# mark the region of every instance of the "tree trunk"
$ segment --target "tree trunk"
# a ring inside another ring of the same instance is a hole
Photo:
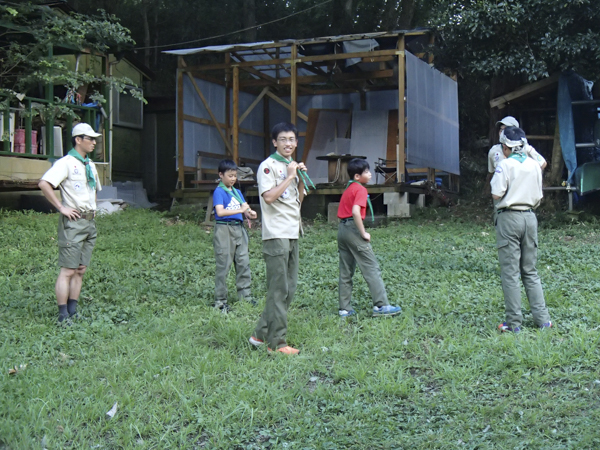
[[[243,0],[243,28],[248,28],[256,26],[256,4],[255,0]],[[247,42],[257,42],[257,30],[255,27],[244,32],[244,40]]]
[[[401,0],[401,10],[400,17],[398,23],[398,29],[403,30],[410,30],[412,27],[412,23],[414,15],[415,9],[415,0]]]
[[[146,47],[144,51],[144,63],[148,68],[150,64],[150,48],[151,44],[149,23],[148,18],[147,1],[142,1],[142,15],[144,30],[144,47]]]

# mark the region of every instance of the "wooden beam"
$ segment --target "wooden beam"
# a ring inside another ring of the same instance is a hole
[[[214,123],[210,120],[184,114],[183,117],[184,120],[205,125],[213,126],[214,128]],[[254,136],[263,137],[264,135],[263,133],[249,129],[239,128],[239,132],[245,134]],[[224,128],[225,124],[220,123],[219,125]]]
[[[231,139],[231,82],[232,74],[230,69],[225,70],[225,127],[224,125],[226,135],[228,140]],[[230,53],[225,53],[225,63],[229,65],[231,61],[231,57]]]
[[[184,123],[183,92],[184,88],[183,77],[183,65],[185,64],[182,57],[178,57],[177,82],[177,126],[178,130],[177,135],[178,136],[177,143],[178,178],[179,186],[183,189],[185,176],[184,171]]]
[[[230,156],[233,152],[230,143],[224,134],[220,124],[212,112],[208,103],[197,84],[193,76],[188,72],[187,74],[193,85],[196,92],[200,98],[202,102],[210,116],[226,147],[229,151]],[[235,70],[234,72],[234,78],[235,76]]]
[[[397,45],[398,53],[398,98],[399,102],[398,115],[398,144],[396,152],[397,170],[397,178],[398,182],[403,183],[405,182],[405,161],[406,157],[405,146],[405,70],[406,66],[405,61],[405,40],[404,36],[399,36]]]
[[[239,79],[239,69],[236,65],[233,68],[233,109],[232,113],[233,117],[232,131],[233,151],[233,159],[235,163],[239,165],[239,86],[240,88]]]
[[[264,157],[267,158],[270,154],[272,143],[271,145],[270,130],[270,125],[269,120],[270,112],[269,107],[270,109],[268,98],[265,98],[263,105],[263,119],[264,141]]]
[[[297,125],[297,121],[298,113],[297,109],[298,81],[296,60],[297,58],[297,45],[292,45],[291,50],[292,54],[291,63],[290,90],[291,88],[291,122],[293,125]]]
[[[560,76],[559,72],[547,78],[521,87],[511,92],[495,98],[490,101],[490,108],[502,108],[507,103],[532,93],[549,88],[558,82]]]
[[[282,100],[274,94],[273,93],[269,91],[266,95],[287,109],[291,111],[291,105]],[[297,117],[301,118],[302,119],[306,122],[308,122],[308,117],[304,114],[300,112],[297,112]]]
[[[267,85],[261,92],[257,97],[247,109],[240,117],[238,122],[238,126],[240,125],[251,112],[266,94],[269,90],[269,88]]]
[[[319,75],[305,76],[298,76],[297,81],[298,85],[305,85],[313,83],[320,83],[330,81],[337,82],[356,81],[391,78],[394,76],[394,71],[390,69],[376,71],[338,74],[333,76],[323,76]],[[249,80],[241,82],[241,86],[245,87],[249,87],[271,85],[265,80]],[[291,85],[291,77],[279,79],[276,85],[282,86]]]

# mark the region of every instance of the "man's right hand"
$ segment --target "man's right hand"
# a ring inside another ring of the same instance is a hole
[[[365,241],[370,242],[370,233],[366,232],[365,232],[361,234],[361,236]]]
[[[65,206],[61,206],[59,210],[60,213],[71,220],[76,220],[80,218],[80,213],[76,210]]]
[[[296,175],[298,167],[298,163],[296,161],[292,161],[294,162],[289,163],[287,167],[287,176],[288,178],[292,177],[296,177]]]

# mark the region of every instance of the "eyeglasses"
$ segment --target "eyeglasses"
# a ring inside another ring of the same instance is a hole
[[[288,142],[292,144],[298,141],[297,140],[296,138],[288,138],[290,139],[284,138],[278,138],[277,141],[281,143],[285,143]]]
[[[96,138],[87,136],[83,136],[84,141],[85,140],[88,140],[94,142],[96,142]]]

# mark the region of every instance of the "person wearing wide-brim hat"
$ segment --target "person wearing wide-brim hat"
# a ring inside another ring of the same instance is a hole
[[[500,143],[491,147],[489,151],[487,160],[488,164],[488,173],[486,181],[486,185],[489,183],[494,173],[496,167],[499,162],[505,158],[503,151],[502,144]],[[507,116],[496,123],[500,139],[505,128],[510,127],[519,127],[519,122],[512,116]],[[547,163],[545,159],[537,152],[533,146],[527,144],[525,148],[525,154],[537,162],[540,166],[542,170],[546,167]]]
[[[498,326],[500,331],[518,333],[521,329],[523,318],[521,310],[521,289],[519,277],[523,282],[535,325],[541,329],[553,327],[545,302],[542,286],[536,267],[538,242],[537,219],[534,211],[539,205],[543,197],[541,168],[534,160],[526,156],[525,151],[527,140],[522,129],[515,127],[507,127],[504,131],[501,141],[505,158],[498,163],[491,181],[491,191],[495,204],[495,221],[498,254],[505,305],[506,320]]]
[[[95,132],[88,123],[80,123],[72,128],[72,141],[73,149],[65,156],[56,161],[52,167],[44,174],[39,183],[40,188],[46,198],[60,213],[58,228],[58,238],[59,254],[58,263],[60,270],[55,288],[59,313],[58,318],[59,325],[69,324],[71,318],[77,318],[77,305],[82,285],[83,276],[90,262],[97,235],[95,222],[96,206],[96,193],[102,189],[97,171],[88,155],[94,151],[96,140],[101,134]],[[60,189],[62,201],[59,201],[54,192],[56,188]]]

